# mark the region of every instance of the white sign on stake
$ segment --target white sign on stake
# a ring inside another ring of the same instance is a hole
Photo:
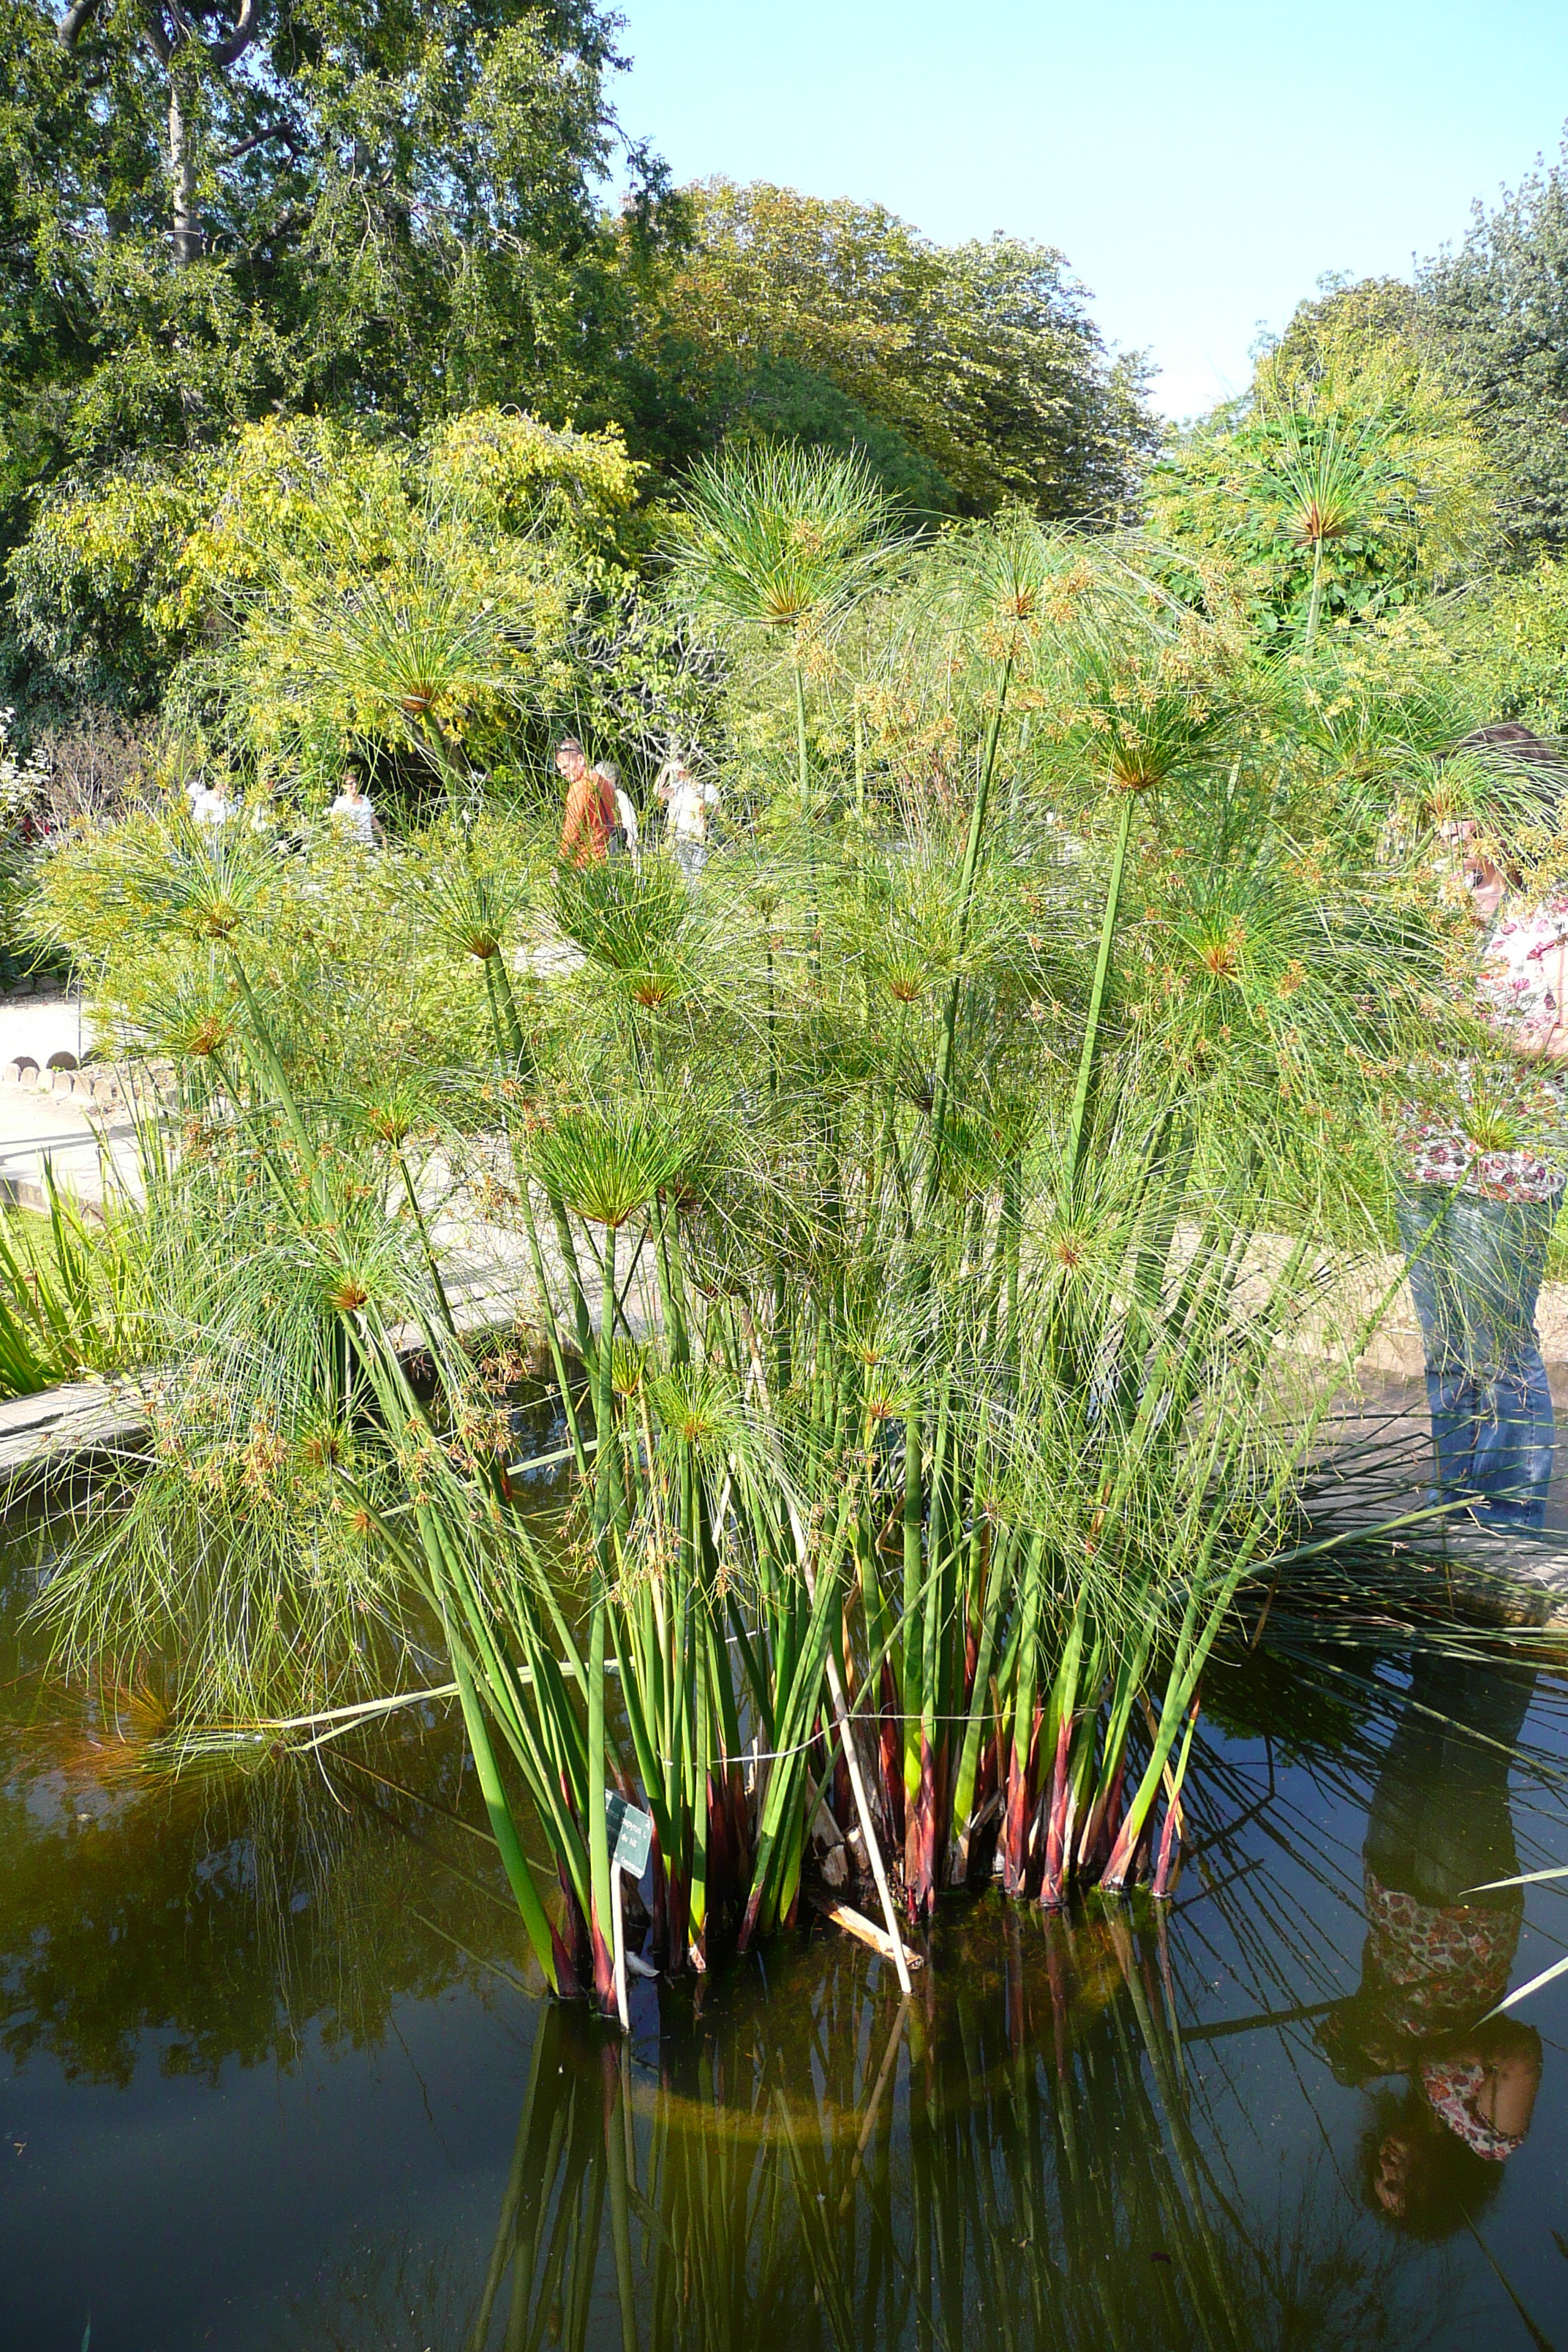
[[[617,1792],[606,1790],[604,1800],[611,1864],[612,1909],[615,1979],[617,2011],[623,2031],[630,2030],[626,1990],[626,1958],[621,1895],[622,1873],[639,1880],[651,1853],[653,1824],[650,1814],[634,1806]]]

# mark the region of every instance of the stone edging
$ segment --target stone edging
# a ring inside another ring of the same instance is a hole
[[[0,1081],[21,1091],[64,1096],[104,1110],[118,1108],[126,1098],[126,1089],[118,1073],[109,1066],[93,1064],[80,1065],[68,1050],[52,1055],[42,1067],[32,1055],[16,1055],[0,1072]]]

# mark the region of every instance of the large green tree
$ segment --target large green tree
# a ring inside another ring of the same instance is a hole
[[[1418,332],[1469,401],[1498,463],[1502,516],[1517,562],[1568,550],[1568,151],[1564,159],[1525,178],[1489,212],[1478,203],[1464,242],[1426,262],[1417,273]]]
[[[1015,500],[1045,516],[1112,521],[1126,515],[1156,441],[1138,359],[1110,356],[1059,252],[1003,236],[946,248],[880,208],[720,182],[675,194],[648,150],[623,137],[610,100],[617,18],[594,0],[0,0],[0,681],[26,735],[89,701],[133,710],[157,698],[164,667],[112,529],[101,547],[89,518],[181,499],[243,426],[267,417],[318,419],[363,444],[419,445],[452,415],[515,407],[556,428],[620,428],[655,492],[727,439],[791,440],[863,452],[887,487],[917,512],[981,513]]]
[[[790,188],[716,179],[687,191],[689,242],[648,309],[641,343],[651,404],[643,432],[678,457],[719,437],[767,430],[786,416],[799,436],[834,446],[858,440],[889,485],[913,501],[980,514],[1011,499],[1047,516],[1114,520],[1127,512],[1158,436],[1143,399],[1144,366],[1138,354],[1111,358],[1089,314],[1087,297],[1057,249],[1002,235],[946,247],[933,243],[881,205],[807,197]]]
[[[608,96],[616,20],[592,0],[75,0],[64,14],[32,0],[0,5],[0,543],[16,544],[49,485],[201,446],[243,418],[294,410],[332,415],[374,433],[415,431],[439,415],[497,401],[596,422],[615,406],[610,383],[640,264],[657,233],[663,178],[645,150],[624,148]],[[618,230],[601,200],[618,147],[632,191]]]
[[[11,0],[5,13],[6,99],[1,126],[8,358],[14,394],[50,378],[49,425],[70,456],[187,439],[261,399],[347,409],[404,424],[494,397],[595,391],[603,276],[620,263],[599,199],[619,136],[606,91],[613,20],[587,0],[223,0],[188,9],[170,0],[79,0],[58,19],[29,0]],[[658,172],[640,151],[630,157],[636,223],[658,198]]]

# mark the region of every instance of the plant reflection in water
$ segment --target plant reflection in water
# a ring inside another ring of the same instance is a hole
[[[1413,2241],[1466,2233],[1528,2129],[1540,2074],[1540,2038],[1509,2019],[1481,2021],[1509,1981],[1523,1914],[1517,1892],[1471,1892],[1521,1866],[1508,1784],[1537,1676],[1528,1668],[1416,1652],[1403,1684],[1373,1659],[1319,1766],[1358,1788],[1368,1924],[1360,1989],[1349,2000],[1310,1997],[1344,1985],[1345,1963],[1323,1932],[1332,1906],[1291,1904],[1294,1873],[1345,1901],[1353,1852],[1325,1838],[1321,1804],[1270,1781],[1262,1804],[1218,1746],[1204,1760],[1213,1814],[1226,1791],[1247,1836],[1223,1826],[1197,1843],[1199,1885],[1174,1911],[1103,1902],[1052,1917],[981,1903],[944,1929],[910,2001],[831,1948],[805,1997],[787,1985],[705,2025],[664,1992],[631,2051],[615,2046],[582,2015],[552,2010],[542,2021],[509,2188],[467,2352],[614,2344],[660,2352],[717,2352],[729,2346],[1205,2347],[1205,2352],[1437,2342],[1456,2312],[1457,2255],[1427,2255]],[[1255,2092],[1225,2065],[1234,2032],[1277,2031],[1330,2153],[1271,2177]],[[1408,2095],[1373,2104],[1359,2184],[1311,2040],[1311,2021],[1340,2083],[1407,2075]],[[1189,2027],[1198,1969],[1223,1950],[1270,2011]],[[1533,2342],[1547,2342],[1485,2245],[1480,2248]],[[1258,1865],[1259,1817],[1283,1870]],[[1298,1729],[1314,1711],[1297,1691]]]
[[[380,2211],[348,2169],[310,2266],[317,2280],[269,2341],[294,2352],[627,2352],[999,2347],[1364,2352],[1466,2341],[1478,2305],[1506,2318],[1494,2259],[1550,2341],[1552,2251],[1527,2271],[1487,2184],[1549,2198],[1550,2085],[1527,2143],[1505,2164],[1457,2147],[1472,2179],[1438,2250],[1418,2242],[1424,2216],[1375,2195],[1392,2133],[1447,2144],[1428,2068],[1489,2060],[1504,2040],[1479,2023],[1515,1964],[1518,1896],[1474,1899],[1468,1889],[1561,1856],[1562,1689],[1525,1675],[1475,1661],[1346,1654],[1314,1682],[1300,1660],[1256,1654],[1227,1681],[1193,1765],[1191,1858],[1171,1906],[1091,1900],[1058,1916],[973,1896],[943,1914],[908,2005],[879,1962],[824,1929],[680,1986],[638,1987],[627,2043],[574,2008],[520,1999],[516,1923],[481,1836],[454,1725],[416,1727],[230,1778],[104,1780],[102,1756],[15,1691],[0,1946],[11,1997],[5,2044],[20,2083],[53,2056],[100,2101],[174,2031],[184,2077],[214,2084],[226,2056],[290,2071],[393,2033],[393,2005],[436,2001],[464,1981],[531,2043],[515,2145],[477,2140],[473,2201]],[[1396,1900],[1438,1913],[1479,1969],[1413,1973],[1386,1921]],[[1376,1889],[1356,1985],[1363,1868]]]
[[[909,2000],[867,2000],[860,1965],[831,1958],[809,2007],[774,2002],[709,2036],[664,2020],[657,2073],[574,2011],[542,2014],[513,2164],[467,2352],[621,2345],[626,2352],[728,2352],[734,2347],[1184,2347],[1345,2346],[1379,2341],[1403,2251],[1391,2240],[1367,2256],[1352,2210],[1331,2179],[1264,2213],[1215,2147],[1183,2046],[1163,1930],[1117,1909],[1077,1918],[992,1917],[965,1951],[963,1932]],[[1400,2298],[1411,2345],[1428,2334],[1416,2301]],[[858,2032],[844,2010],[864,2001]]]

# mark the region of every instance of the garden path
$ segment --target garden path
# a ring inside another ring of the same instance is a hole
[[[76,1064],[93,1043],[91,1020],[75,1001],[57,996],[0,1003],[0,1202],[42,1212],[48,1208],[46,1165],[59,1187],[89,1210],[101,1210],[107,1193],[122,1187],[132,1198],[141,1190],[135,1108],[110,1063],[89,1063],[80,1070],[49,1071],[50,1055],[66,1055]],[[437,1163],[421,1187],[458,1328],[471,1332],[536,1325],[536,1286],[525,1245],[511,1229],[490,1221]],[[41,1395],[0,1402],[0,1479],[26,1466],[132,1437],[145,1425],[145,1410],[135,1381],[71,1383]],[[647,1285],[634,1280],[626,1304],[633,1332],[646,1332],[650,1307]],[[541,1241],[553,1286],[562,1268],[549,1218],[541,1213]]]
[[[112,1108],[66,1090],[40,1092],[36,1079],[31,1085],[5,1079],[0,1064],[0,1200],[32,1209],[47,1210],[46,1161],[52,1168],[57,1182],[89,1207],[100,1207],[106,1190],[106,1159],[114,1174],[108,1180],[135,1183],[137,1161],[133,1116],[127,1103]]]
[[[80,1068],[97,1043],[91,1014],[79,999],[56,992],[0,1001],[0,1200],[30,1208],[46,1209],[45,1161],[51,1164],[58,1181],[86,1204],[100,1206],[104,1194],[106,1154],[120,1180],[133,1174],[135,1164],[133,1123],[129,1104],[112,1100],[112,1090],[100,1078],[94,1093],[95,1063]],[[66,1069],[50,1071],[53,1058],[64,1059]]]

